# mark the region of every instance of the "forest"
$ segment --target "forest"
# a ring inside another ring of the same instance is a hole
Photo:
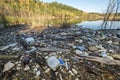
[[[30,24],[28,23],[33,24],[35,22],[39,22],[39,20],[49,19],[58,18],[82,18],[80,19],[92,18],[94,17],[95,19],[100,17],[101,15],[97,13],[90,13],[90,14],[78,9],[74,8],[70,6],[55,2],[55,1],[51,3],[46,3],[42,1],[38,0],[0,0],[0,24],[4,24],[5,26],[9,25],[13,24],[11,25],[20,24],[26,24],[24,23]]]

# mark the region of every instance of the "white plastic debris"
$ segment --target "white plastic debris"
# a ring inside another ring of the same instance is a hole
[[[77,50],[75,51],[77,55],[79,55],[83,54],[83,52],[79,50]]]
[[[104,51],[102,51],[101,55],[103,58],[107,58],[108,55],[107,54],[105,49]]]
[[[9,48],[9,46],[2,46],[4,47],[0,48],[0,51],[3,51]]]
[[[38,76],[42,73],[39,71],[38,71],[36,72],[36,76]]]
[[[34,38],[30,37],[28,38],[25,39],[25,40],[28,45],[33,45],[35,42]]]
[[[65,65],[67,70],[70,69],[68,67],[68,63],[66,61]]]
[[[14,47],[18,44],[16,43],[11,43],[13,44],[9,44],[9,47]]]
[[[109,44],[112,44],[113,41],[111,40],[106,42]]]
[[[103,58],[107,58],[113,60],[113,58],[112,57],[107,55],[106,50],[102,51],[101,55]]]
[[[8,63],[4,65],[4,68],[3,72],[9,71],[11,69],[16,65],[10,62],[8,62]]]
[[[37,48],[33,47],[32,48],[32,49],[28,51],[25,52],[28,53],[29,53],[33,52],[37,50]]]
[[[50,57],[48,60],[47,58],[47,63],[50,68],[55,71],[58,67],[60,64],[59,60],[55,57],[54,56]]]
[[[15,47],[17,44],[18,43],[13,43],[8,45],[1,47],[3,48],[0,48],[1,51],[3,51],[11,47]]]
[[[27,64],[24,69],[24,71],[26,71],[30,70],[30,68]]]

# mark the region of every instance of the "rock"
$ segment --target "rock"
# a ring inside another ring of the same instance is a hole
[[[75,75],[76,74],[78,73],[77,70],[76,71],[73,67],[72,70]]]
[[[107,37],[104,35],[101,35],[103,36],[99,38],[102,40],[103,40]]]
[[[5,64],[4,67],[3,72],[9,71],[11,69],[16,65],[10,62],[9,62]]]
[[[77,80],[79,80],[79,78],[74,79]]]
[[[106,50],[105,50],[101,52],[101,56],[104,58],[108,58],[112,60],[113,60],[113,57],[107,55]]]
[[[18,66],[17,67],[16,69],[19,70],[22,68]]]
[[[111,54],[111,56],[115,59],[119,59],[120,61],[120,55],[118,54]]]
[[[0,31],[2,28],[3,30],[5,26],[4,25],[4,24],[0,24]]]
[[[103,80],[115,80],[115,78],[113,74],[107,73],[105,74],[103,74],[102,77]]]
[[[31,58],[28,54],[23,60],[23,64],[25,65],[29,64]]]
[[[74,40],[79,43],[83,43],[83,40],[79,39],[81,40],[76,40],[78,39]]]
[[[50,68],[47,68],[44,73],[49,73],[50,72]]]
[[[12,49],[13,51],[17,52],[21,50],[19,47],[16,47]]]
[[[27,64],[24,69],[24,71],[26,71],[30,70],[30,68]]]
[[[78,55],[84,54],[83,53],[83,52],[79,50],[77,50],[74,52]]]
[[[109,49],[110,54],[111,53],[114,53],[115,51],[116,50]]]
[[[28,54],[34,52],[38,49],[34,47],[33,47],[29,50],[25,52]]]
[[[109,44],[112,44],[112,41],[111,40],[106,42]]]
[[[84,51],[85,49],[85,47],[83,46],[78,46],[75,48],[81,51]]]
[[[9,44],[8,46],[2,46],[0,49],[0,51],[4,51],[9,48]]]
[[[35,41],[33,37],[29,37],[25,39],[26,43],[29,45],[34,45]]]
[[[77,50],[75,51],[77,55],[82,56],[87,56],[90,55],[86,52],[80,51],[81,50]]]
[[[87,48],[91,51],[96,51],[97,49],[97,47],[95,46],[91,46]]]
[[[72,75],[73,75],[75,74],[71,71],[68,72]]]
[[[6,78],[11,79],[9,80],[16,79],[16,78],[22,80],[34,80],[32,79],[39,80],[48,80],[52,78],[52,80],[78,80],[80,79],[85,80],[89,80],[102,79],[102,74],[103,74],[104,78],[103,79],[107,80],[106,76],[110,76],[104,73],[109,72],[115,76],[119,80],[118,76],[120,75],[119,72],[119,68],[118,63],[119,65],[119,60],[112,60],[113,58],[115,59],[119,59],[118,55],[114,55],[112,56],[113,53],[119,53],[119,38],[115,37],[112,36],[114,35],[103,35],[103,38],[101,38],[101,33],[100,33],[96,30],[85,29],[78,27],[74,27],[70,28],[66,28],[64,29],[56,28],[52,28],[46,29],[42,31],[31,31],[29,30],[25,32],[22,30],[19,32],[22,34],[30,35],[34,36],[34,38],[28,37],[23,39],[26,44],[27,48],[23,48],[25,47],[20,43],[22,45],[17,45],[11,42],[13,42],[13,36],[15,35],[15,31],[9,32],[10,31],[0,32],[0,34],[6,34],[2,36],[0,36],[0,46],[2,46],[0,49],[0,54],[5,57],[14,55],[9,53],[13,52],[18,51],[15,55],[19,55],[20,52],[20,56],[10,58],[8,58],[12,60],[16,66],[5,72],[5,75],[1,73],[4,67],[4,64],[7,63],[8,59],[1,58],[1,55],[0,58],[0,67],[1,65],[0,72],[0,80]],[[103,68],[102,64],[100,67],[100,63],[105,65]],[[15,70],[17,71],[13,73],[10,72],[13,71]],[[11,74],[13,75],[9,78],[6,76],[10,76]],[[24,52],[27,53],[32,53],[30,54],[24,54]],[[115,79],[109,77],[108,79]],[[33,50],[31,50],[35,48],[37,49]],[[5,53],[9,55],[7,55],[3,54]],[[116,66],[111,66],[111,65],[115,65]],[[18,32],[20,31],[15,30]],[[99,54],[101,54],[101,57],[100,56]],[[12,43],[13,44],[8,44],[11,43]],[[102,57],[104,57],[104,58],[100,58]],[[110,56],[108,55],[111,54]]]
[[[119,45],[119,42],[113,42],[114,45]]]
[[[35,67],[34,69],[34,73],[39,69]]]

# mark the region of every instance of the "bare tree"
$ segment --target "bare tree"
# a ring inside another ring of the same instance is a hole
[[[106,29],[107,27],[108,21],[109,19],[111,21],[109,27],[108,28],[112,29],[113,28],[115,27],[115,24],[119,24],[119,22],[115,23],[117,22],[113,22],[113,20],[119,20],[120,18],[120,0],[110,0],[105,14],[104,15],[104,19],[101,29]]]

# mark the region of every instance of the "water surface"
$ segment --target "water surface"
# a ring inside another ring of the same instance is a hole
[[[84,28],[89,28],[97,30],[97,29],[101,29],[103,21],[104,20],[89,20],[77,18],[66,18],[68,19],[60,18],[54,18],[56,19],[44,20],[43,19],[40,21],[43,21],[39,24],[43,24],[43,23],[47,25],[49,24],[50,25],[54,26],[58,26],[66,22],[72,25],[76,25],[77,23],[78,26],[82,26]],[[119,28],[120,30],[120,21],[107,21],[106,29],[111,29],[109,28],[114,29],[118,29]],[[111,26],[113,27],[110,27]]]
[[[98,20],[96,21],[84,21],[76,24],[79,25],[80,27],[80,25],[85,28],[89,28],[97,30],[95,29],[101,29],[103,21],[102,20]],[[110,29],[110,28],[111,27],[111,29],[116,29],[120,29],[120,21],[107,21],[106,29]],[[112,25],[112,28],[111,26],[109,25]]]

